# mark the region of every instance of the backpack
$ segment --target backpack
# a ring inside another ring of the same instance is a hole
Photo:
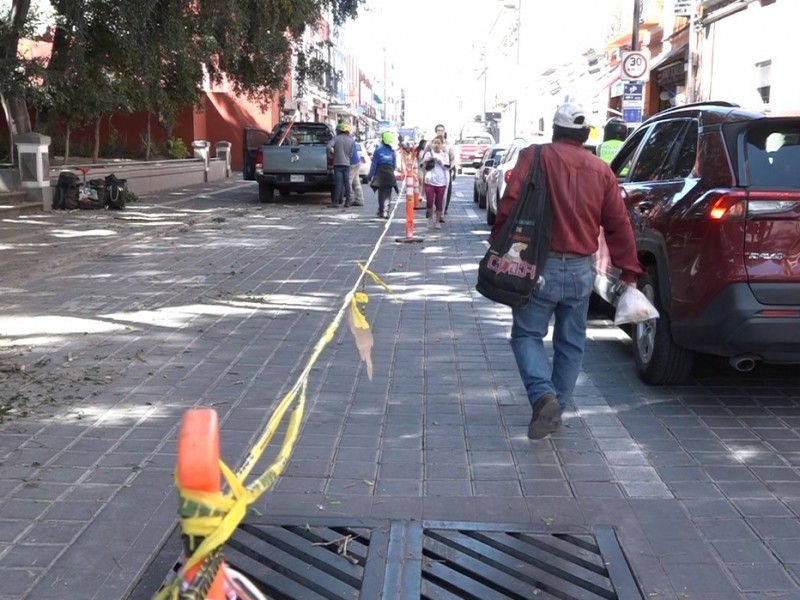
[[[58,178],[54,195],[52,208],[58,210],[72,210],[78,208],[79,202],[78,203],[80,185],[78,180],[78,176],[73,173],[66,171],[61,171]]]
[[[105,181],[104,204],[108,209],[124,210],[125,206],[125,192],[126,180],[117,178],[113,173],[106,176]]]
[[[84,210],[95,210],[103,208],[103,195],[104,181],[101,179],[92,179],[79,187],[78,208]]]

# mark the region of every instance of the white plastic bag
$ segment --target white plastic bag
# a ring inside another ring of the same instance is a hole
[[[659,315],[657,310],[644,294],[634,286],[628,285],[620,296],[616,304],[616,311],[614,321],[615,325],[619,325],[629,323],[638,323],[657,318]]]

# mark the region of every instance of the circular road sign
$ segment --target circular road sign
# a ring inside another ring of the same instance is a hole
[[[621,65],[623,79],[638,80],[643,80],[648,72],[648,59],[645,53],[637,51],[631,51],[624,54]]]

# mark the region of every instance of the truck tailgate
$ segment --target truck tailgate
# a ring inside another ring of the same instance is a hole
[[[325,145],[281,146],[264,145],[262,149],[263,157],[263,172],[270,174],[283,174],[326,173],[328,169],[327,147]]]

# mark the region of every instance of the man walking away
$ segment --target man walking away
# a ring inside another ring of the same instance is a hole
[[[369,184],[378,194],[378,217],[388,219],[391,200],[392,190],[398,190],[395,172],[397,165],[397,156],[393,148],[394,138],[392,132],[386,131],[381,136],[381,146],[375,149],[368,178]]]
[[[499,205],[497,217],[490,236],[492,241],[512,211],[533,161],[534,152],[541,152],[540,164],[552,207],[552,231],[549,255],[540,273],[542,277],[526,308],[513,309],[511,343],[516,361],[533,412],[528,429],[528,438],[540,439],[557,430],[561,422],[561,416],[571,398],[582,364],[585,343],[587,312],[594,279],[593,254],[597,251],[599,234],[602,226],[612,263],[622,271],[621,280],[633,285],[641,273],[631,227],[615,176],[608,166],[583,148],[589,134],[589,125],[583,107],[568,103],[558,107],[554,119],[552,144],[532,145],[521,152]],[[552,369],[544,346],[544,340],[554,315]]]
[[[361,183],[360,174],[361,159],[357,141],[353,146],[352,154],[350,164],[350,169],[349,173],[350,185],[353,195],[352,206],[364,206],[364,197]]]
[[[329,154],[333,156],[334,180],[334,186],[333,207],[342,206],[342,195],[344,195],[344,208],[349,207],[351,203],[350,164],[352,154],[355,143],[354,139],[350,136],[350,125],[344,122],[340,122],[337,126],[337,135],[329,142],[327,147]]]
[[[608,120],[604,128],[604,140],[601,144],[597,146],[596,155],[609,165],[610,163],[621,147],[628,134],[626,122],[619,118],[613,118]]]

